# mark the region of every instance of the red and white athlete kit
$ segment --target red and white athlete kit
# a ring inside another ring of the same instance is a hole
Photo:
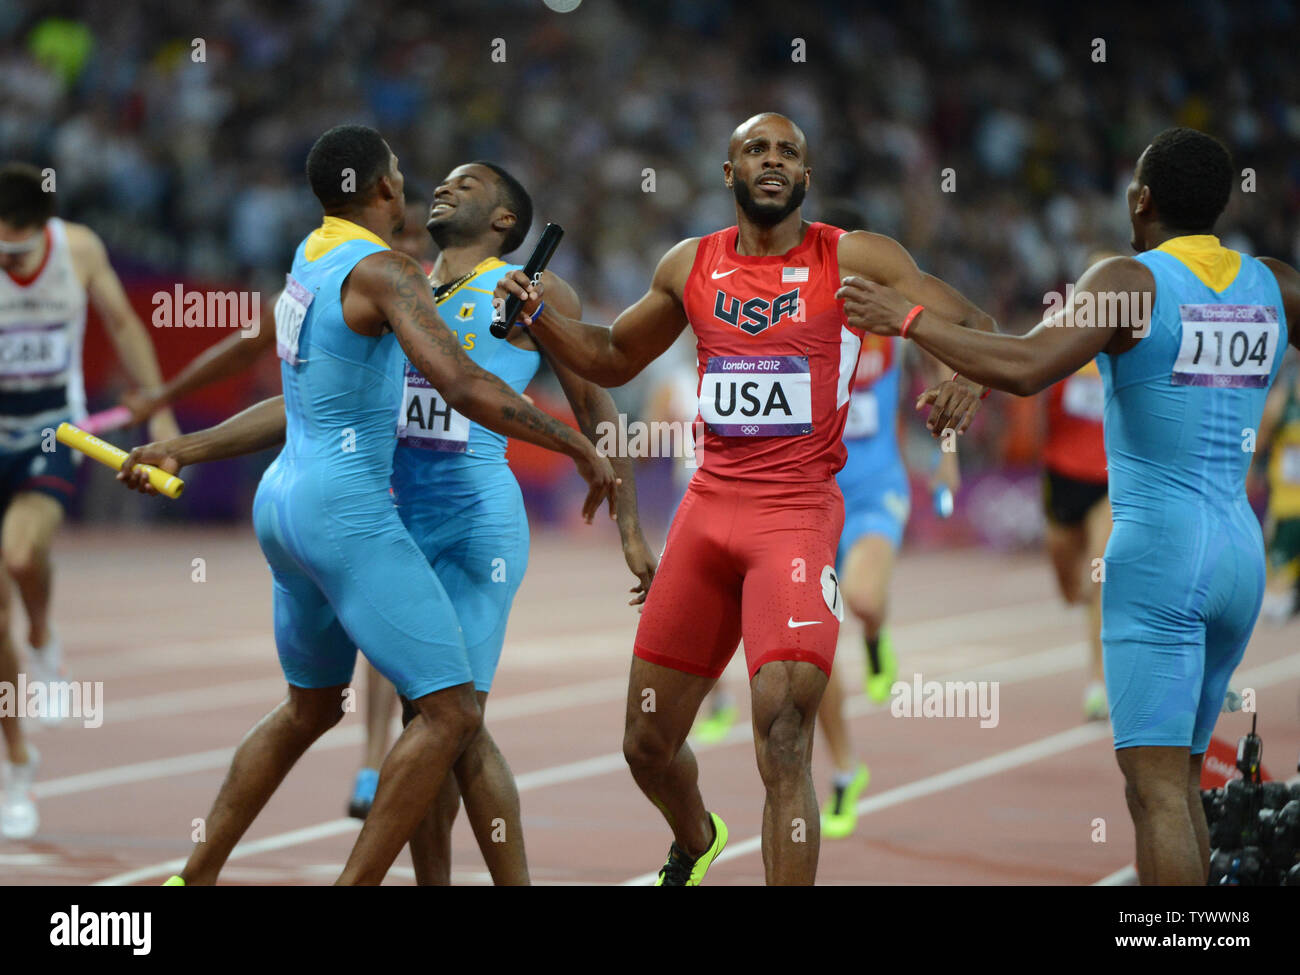
[[[711,679],[720,676],[743,637],[750,678],[768,661],[811,661],[829,675],[843,610],[833,563],[844,517],[843,500],[834,476],[847,459],[842,437],[862,337],[849,326],[835,294],[840,285],[838,242],[844,230],[813,222],[800,245],[782,255],[753,257],[736,254],[737,226],[701,238],[684,291],[685,312],[698,341],[699,440],[702,461],[677,512],[637,632],[635,655],[654,663]]]

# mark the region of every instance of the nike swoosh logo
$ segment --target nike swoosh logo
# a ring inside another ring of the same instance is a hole
[[[819,620],[810,621],[795,622],[791,616],[788,620],[788,628],[797,628],[806,626],[819,624],[823,622]]]
[[[711,272],[711,276],[714,280],[730,275],[740,268],[734,268],[722,273],[718,273],[716,270]]]

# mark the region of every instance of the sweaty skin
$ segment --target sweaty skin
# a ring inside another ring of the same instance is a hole
[[[766,792],[763,847],[767,881],[771,884],[810,884],[814,881],[820,842],[819,817],[809,768],[814,718],[827,681],[824,672],[808,661],[776,661],[761,666],[751,682],[756,753]],[[698,707],[713,681],[654,664],[634,655],[630,678],[624,749],[635,780],[668,821],[679,849],[696,858],[713,843],[714,831],[698,788],[696,762],[685,740]],[[585,378],[611,388],[628,382],[674,342],[688,323],[684,308],[684,291],[699,245],[699,237],[678,242],[660,260],[646,294],[607,327],[576,321],[548,305],[528,327],[548,354]],[[781,255],[804,240],[810,225],[801,218],[800,203],[812,179],[803,132],[782,115],[762,114],[745,121],[733,134],[723,172],[724,182],[736,197],[737,252],[744,256]],[[915,300],[941,309],[956,321],[991,330],[994,322],[951,288],[921,272],[904,249],[889,238],[860,232],[844,234],[838,245],[840,275],[859,274],[897,286]],[[979,404],[980,387],[966,381],[942,383],[934,392],[937,401],[955,417],[954,427],[964,429]],[[522,315],[534,316],[546,284],[535,288],[521,272],[502,277],[496,289],[496,299],[523,298]],[[637,705],[643,688],[656,688],[658,699],[674,703],[648,719]],[[782,825],[798,818],[810,825],[807,842],[791,843]]]

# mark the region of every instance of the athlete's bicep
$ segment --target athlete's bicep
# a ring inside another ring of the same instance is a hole
[[[1272,272],[1277,280],[1283,301],[1283,310],[1286,316],[1290,344],[1300,350],[1300,272],[1283,262],[1274,258],[1259,258]]]
[[[1029,357],[1035,364],[1035,384],[1040,390],[1068,376],[1104,351],[1124,351],[1115,341],[1133,335],[1140,336],[1150,323],[1143,311],[1142,293],[1153,296],[1151,274],[1144,266],[1129,258],[1113,258],[1094,265],[1081,278],[1069,301],[1052,310],[1024,339]],[[1125,295],[1125,301],[1110,300],[1119,293]]]
[[[372,302],[377,313],[393,331],[401,348],[414,367],[436,387],[446,392],[447,385],[458,377],[463,362],[468,362],[459,341],[438,313],[428,281],[418,263],[408,256],[391,251],[385,251],[363,259],[354,270],[351,278],[358,296]],[[363,320],[355,323],[344,313],[350,327],[374,324],[365,320],[365,308],[357,310]]]
[[[946,320],[985,331],[996,331],[995,321],[957,290],[940,279],[922,271],[907,250],[892,238],[856,230],[841,237],[838,252],[841,269],[891,287],[910,300],[925,307]]]
[[[584,379],[549,353],[541,343],[537,343],[539,351],[551,367],[580,425],[585,429],[598,393],[605,393],[602,388]],[[575,290],[563,279],[547,270],[543,275],[543,285],[545,289],[545,300],[559,313],[572,320],[580,320],[582,312],[582,304]]]

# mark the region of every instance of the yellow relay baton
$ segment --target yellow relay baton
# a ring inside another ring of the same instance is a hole
[[[56,430],[56,437],[59,442],[79,451],[116,471],[120,471],[129,453],[69,423],[63,421]],[[155,490],[173,499],[179,498],[184,489],[184,481],[177,476],[152,465],[140,464],[136,467],[146,472],[148,479]]]

